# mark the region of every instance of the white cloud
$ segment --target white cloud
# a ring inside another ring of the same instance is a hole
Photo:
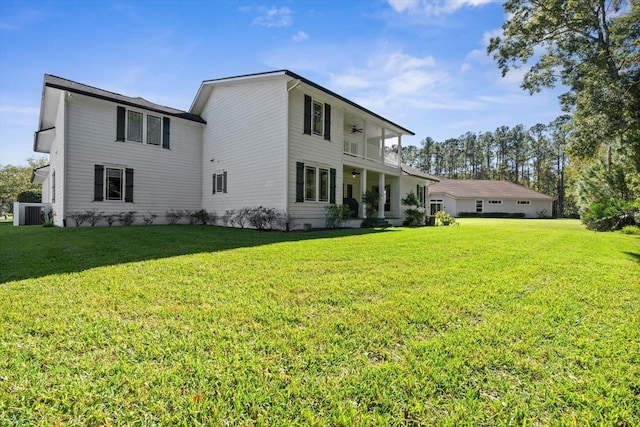
[[[296,42],[298,42],[306,40],[309,38],[309,35],[305,32],[301,30],[300,30],[293,36],[293,40]]]
[[[269,9],[264,8],[260,8],[261,16],[256,17],[253,21],[254,24],[267,27],[267,28],[278,27],[283,27],[290,26],[293,21],[292,17],[292,13],[290,9],[286,7],[278,8],[273,7]]]
[[[502,2],[499,0],[387,0],[390,6],[398,13],[406,13],[412,15],[418,15],[435,16],[453,13],[459,9],[465,7],[477,7],[485,4]]]

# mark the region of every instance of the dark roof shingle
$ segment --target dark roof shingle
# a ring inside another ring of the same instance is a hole
[[[201,123],[206,123],[200,116],[177,109],[153,103],[141,97],[131,97],[108,91],[83,84],[59,77],[53,75],[45,74],[44,86],[64,90],[100,99],[111,101],[130,106],[137,107],[167,115]]]

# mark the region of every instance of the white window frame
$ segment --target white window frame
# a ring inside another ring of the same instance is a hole
[[[317,201],[318,187],[317,188],[318,181],[318,174],[317,167],[308,165],[305,165],[304,182],[304,191],[305,201]],[[313,181],[309,181],[309,172],[313,173]]]
[[[153,146],[161,147],[163,146],[164,130],[164,120],[163,116],[149,114],[139,110],[126,108],[126,112],[125,129],[126,141],[129,142]],[[130,113],[142,115],[142,119],[140,141],[130,138]],[[159,134],[158,143],[150,142],[149,133],[149,117],[159,120]]]
[[[51,203],[55,203],[55,199],[56,193],[55,195],[56,187],[56,176],[55,169],[52,173],[51,177]]]
[[[318,168],[318,186],[317,184],[318,192],[318,201],[323,202],[329,202],[330,173],[328,168]],[[323,188],[323,174],[326,178],[326,184]]]
[[[125,168],[110,166],[104,166],[104,201],[125,201],[126,181],[126,173]],[[120,198],[109,198],[109,171],[119,171],[121,176],[120,177],[121,182],[120,185]]]
[[[430,199],[429,202],[429,211],[431,215],[435,214],[435,212],[441,211],[445,210],[444,209],[444,199]],[[435,211],[434,211],[433,207],[435,206]]]
[[[502,204],[502,200],[490,199],[492,200],[488,200],[488,204],[493,205],[500,205]]]
[[[331,187],[331,177],[330,168],[323,166],[311,165],[305,164],[304,181],[304,200],[310,202],[315,202],[328,203],[330,199]],[[322,175],[326,176],[326,188],[323,188],[322,183]],[[310,183],[308,173],[312,171],[313,175],[313,182]],[[313,194],[309,191],[312,189]]]
[[[224,180],[225,176],[223,172],[216,174],[216,193],[223,193],[224,191]]]
[[[149,145],[162,146],[163,130],[163,121],[162,117],[148,114],[146,116],[146,136],[147,144]],[[159,125],[157,129],[158,135],[157,143],[155,142],[151,142],[150,133],[151,127],[150,129],[151,123],[156,119]]]
[[[484,211],[484,200],[480,199],[476,199],[478,200],[475,200],[475,212],[478,213],[483,213]]]
[[[312,116],[311,120],[312,134],[320,136],[324,136],[324,122],[325,118],[324,111],[325,107],[324,103],[323,103],[312,98]],[[316,120],[316,106],[320,107],[319,108],[318,114],[320,117],[320,121]],[[316,130],[316,125],[318,122],[320,125],[320,131]]]
[[[515,203],[517,203],[517,205],[529,205],[531,204],[530,200],[519,200]]]

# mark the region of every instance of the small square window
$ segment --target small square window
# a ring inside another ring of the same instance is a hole
[[[528,200],[518,200],[517,203],[519,205],[530,205],[530,201]]]

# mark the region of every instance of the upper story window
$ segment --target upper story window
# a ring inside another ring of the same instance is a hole
[[[147,115],[147,143],[153,145],[161,145],[162,137],[162,120],[160,117],[149,115]]]
[[[310,134],[321,136],[326,140],[330,141],[331,137],[331,107],[329,104],[313,99],[308,95],[304,95],[304,134],[312,135]]]
[[[323,109],[323,104],[319,102],[314,100],[313,103],[313,133],[322,137],[324,128]]]
[[[170,119],[167,117],[161,117],[150,114],[146,114],[142,112],[128,109],[124,107],[117,106],[117,120],[116,141],[125,141],[136,142],[150,145],[161,146],[166,149],[170,149]]]
[[[127,129],[127,140],[137,142],[143,143],[143,114],[138,112],[129,110],[128,112]]]

